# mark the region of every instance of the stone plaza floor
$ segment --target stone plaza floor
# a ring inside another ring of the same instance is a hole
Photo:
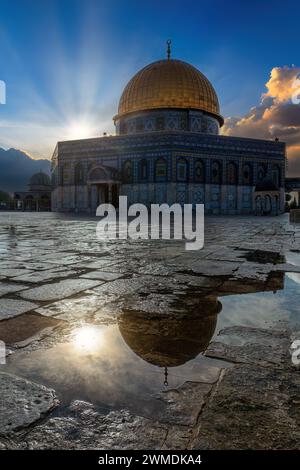
[[[300,339],[300,228],[289,224],[287,215],[267,218],[249,217],[205,217],[205,247],[198,251],[186,251],[182,241],[120,240],[101,242],[96,238],[96,218],[46,213],[0,213],[0,335],[3,363],[0,368],[0,449],[300,449],[300,410],[299,406],[300,370],[292,363],[290,347],[294,339]]]

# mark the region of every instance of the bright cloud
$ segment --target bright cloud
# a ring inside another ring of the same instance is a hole
[[[287,150],[289,162],[288,171],[290,175],[300,175],[300,104],[297,104],[300,97],[300,67],[286,67],[276,67],[272,69],[269,80],[266,84],[267,92],[262,94],[261,100],[259,104],[251,108],[249,112],[243,117],[229,117],[225,119],[225,122],[222,133],[226,135],[250,137],[254,138],[271,139],[277,137],[281,140],[287,142]]]

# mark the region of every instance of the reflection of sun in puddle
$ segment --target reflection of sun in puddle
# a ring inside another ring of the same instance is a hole
[[[87,325],[79,328],[74,331],[73,336],[73,344],[78,351],[91,353],[96,351],[103,346],[104,342],[104,330],[91,325]]]

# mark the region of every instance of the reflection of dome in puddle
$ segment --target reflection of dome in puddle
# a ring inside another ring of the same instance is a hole
[[[151,364],[161,367],[174,367],[179,366],[194,358],[206,349],[214,333],[217,320],[217,315],[221,309],[221,304],[216,297],[211,296],[200,298],[197,308],[197,312],[188,312],[184,315],[155,315],[151,318],[142,312],[127,312],[122,314],[119,319],[119,330],[124,340],[131,350],[144,360]]]

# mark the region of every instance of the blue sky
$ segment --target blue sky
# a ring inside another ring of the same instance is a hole
[[[119,96],[127,82],[136,71],[148,63],[165,57],[165,40],[172,38],[172,56],[189,62],[201,70],[210,80],[218,93],[222,113],[225,117],[246,115],[251,107],[257,105],[269,79],[271,70],[275,67],[291,66],[299,61],[299,33],[300,3],[293,1],[254,1],[249,2],[228,0],[139,1],[135,0],[9,0],[0,0],[0,79],[7,83],[7,104],[0,106],[0,146],[24,149],[34,157],[49,157],[58,139],[101,135],[105,131],[113,133],[112,115],[116,114]]]

